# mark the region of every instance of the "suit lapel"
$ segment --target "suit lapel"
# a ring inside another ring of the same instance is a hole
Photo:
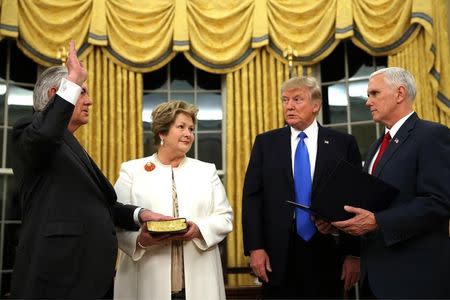
[[[392,157],[400,148],[409,137],[412,129],[414,128],[415,124],[418,119],[417,115],[415,113],[409,117],[401,127],[394,137],[392,137],[391,142],[382,156],[375,171],[373,175],[377,177],[382,172],[383,168],[386,164]]]
[[[312,195],[315,195],[316,190],[319,184],[321,178],[323,178],[323,173],[326,168],[327,163],[328,165],[327,157],[333,157],[333,141],[331,136],[329,136],[327,129],[318,124],[318,130],[317,149],[316,162],[314,171],[314,175],[312,183]]]
[[[114,203],[117,199],[117,197],[115,191],[113,187],[109,181],[103,174],[94,161],[89,157],[89,159],[91,162],[91,166],[94,170],[94,174],[95,174],[98,181],[103,188],[103,191],[108,194],[107,197],[107,201],[111,203]]]
[[[70,149],[78,160],[86,167],[90,174],[97,183],[100,184],[100,181],[95,170],[91,161],[88,155],[83,148],[72,134],[68,131],[66,131],[63,137],[64,140],[66,144]]]
[[[81,146],[76,138],[70,132],[66,131],[63,137],[64,141],[69,148],[73,153],[76,158],[84,165],[93,179],[104,193],[105,193],[106,201],[113,204],[116,200],[116,195],[114,189],[108,180],[98,168],[94,161],[93,162],[82,146]]]
[[[285,171],[282,173],[287,175],[287,179],[290,186],[294,187],[294,182],[292,165],[292,161],[291,138],[291,130],[289,126],[285,126],[282,130],[280,135],[279,148],[282,152],[279,157],[281,165],[285,167]]]

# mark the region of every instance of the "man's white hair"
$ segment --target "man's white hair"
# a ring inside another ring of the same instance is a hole
[[[414,78],[411,73],[404,69],[399,67],[387,67],[389,68],[384,68],[376,71],[370,75],[369,80],[378,75],[384,74],[384,78],[385,82],[395,88],[402,86],[404,86],[406,90],[408,99],[414,101],[416,94],[416,86]]]
[[[47,69],[43,72],[38,80],[35,85],[33,93],[33,106],[36,111],[40,111],[44,110],[50,101],[50,97],[48,93],[50,89],[54,87],[54,88],[58,89],[60,83],[63,78],[67,77],[68,73],[67,68],[63,66],[54,66]]]

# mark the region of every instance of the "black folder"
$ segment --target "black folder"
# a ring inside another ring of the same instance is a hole
[[[308,206],[298,203],[291,201],[285,201],[289,204],[304,211],[305,211],[314,216],[322,219],[325,221],[330,223],[334,221],[328,217],[323,215],[319,212],[309,206]]]
[[[311,202],[311,206],[307,207],[295,206],[321,218],[328,222],[345,220],[354,216],[354,214],[345,211],[343,207],[346,205],[363,208],[373,212],[377,212],[386,209],[397,195],[399,191],[393,186],[375,177],[368,174],[353,166],[345,160],[341,160],[336,166]]]

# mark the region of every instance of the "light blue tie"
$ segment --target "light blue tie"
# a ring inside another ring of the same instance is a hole
[[[304,132],[300,132],[299,137],[300,139],[297,146],[295,154],[294,167],[295,200],[298,203],[303,205],[310,206],[311,202],[311,194],[312,184],[310,170],[310,164],[308,150],[304,141],[307,136]],[[316,232],[316,228],[311,219],[310,214],[300,209],[296,208],[295,210],[296,216],[296,227],[298,235],[308,242]]]

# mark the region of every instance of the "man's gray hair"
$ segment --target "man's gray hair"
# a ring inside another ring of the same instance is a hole
[[[384,74],[384,78],[385,82],[395,88],[402,86],[404,86],[406,90],[409,100],[414,101],[416,94],[416,87],[415,80],[411,73],[404,69],[399,67],[391,67],[387,68],[384,68],[376,71],[370,75],[369,80],[373,77],[377,75]]]
[[[304,76],[300,77],[293,77],[289,79],[284,82],[283,83],[281,87],[281,93],[283,94],[285,91],[293,89],[302,88],[307,88],[311,94],[311,98],[314,100],[322,100],[322,95],[320,86],[315,78],[310,76]]]
[[[43,72],[38,80],[35,85],[33,93],[33,106],[36,111],[40,111],[44,110],[50,101],[49,90],[52,88],[58,89],[59,86],[62,79],[63,78],[67,77],[68,73],[67,68],[63,66],[54,66],[47,69]]]

